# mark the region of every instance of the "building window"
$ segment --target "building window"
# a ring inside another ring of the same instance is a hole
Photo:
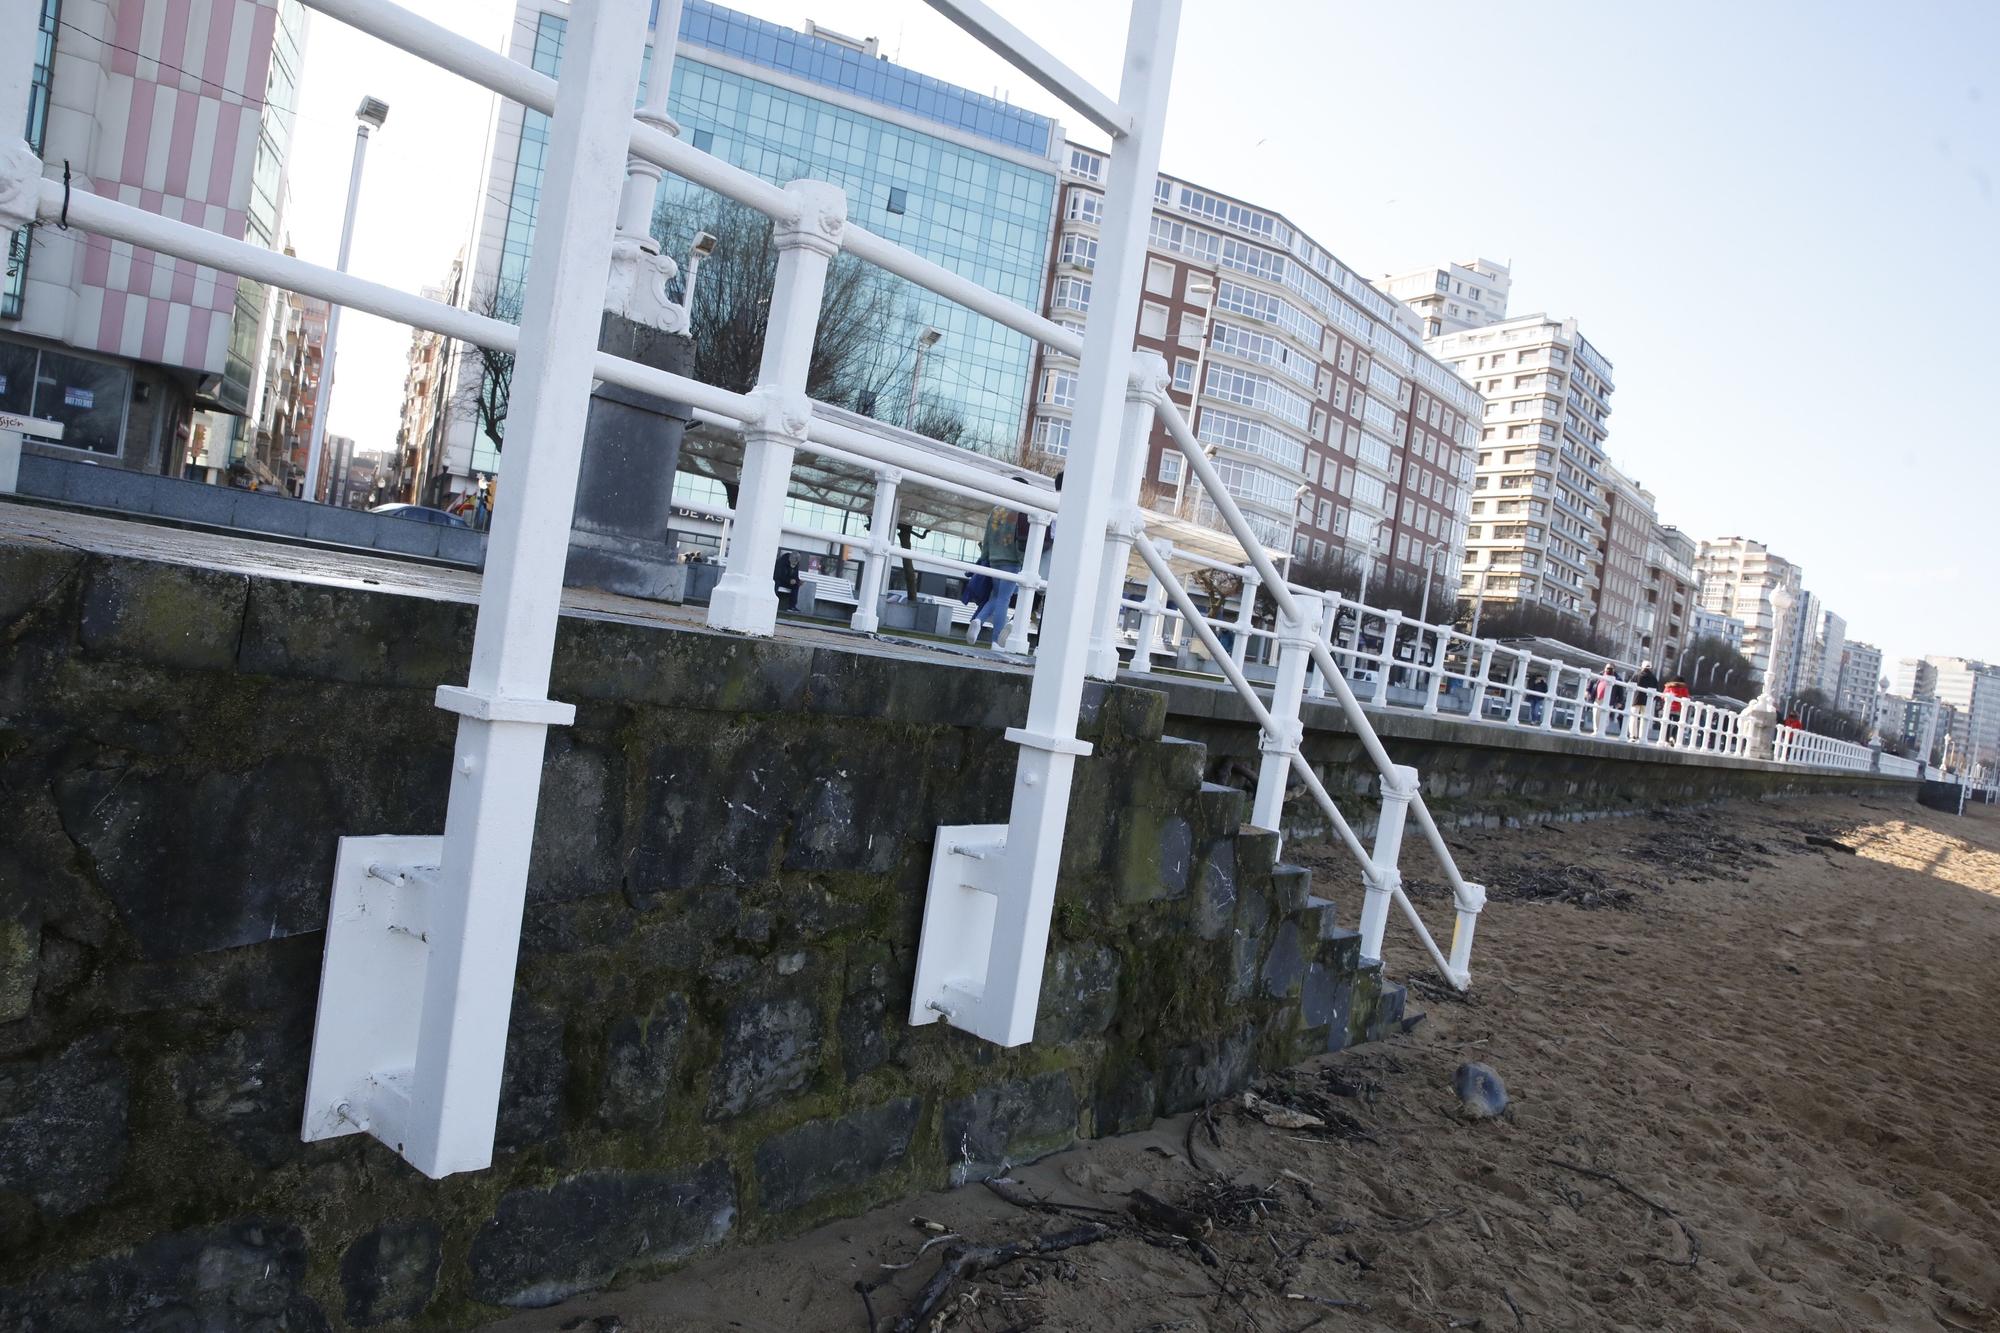
[[[1138,326],[1139,336],[1151,339],[1162,340],[1166,339],[1168,312],[1167,307],[1148,302],[1142,305]]]
[[[1102,181],[1105,161],[1101,155],[1073,147],[1070,152],[1069,161],[1069,172],[1080,178],[1094,183]]]
[[[906,213],[907,208],[907,191],[900,187],[889,187],[888,192],[887,212],[899,215]]]
[[[1056,279],[1051,298],[1053,306],[1084,312],[1088,312],[1093,284],[1087,280],[1063,276]]]
[[[39,441],[56,447],[116,456],[119,452],[132,381],[129,371],[117,364],[0,340],[0,410],[58,422],[65,427],[62,441]]]
[[[1071,433],[1071,423],[1069,419],[1038,416],[1035,420],[1032,440],[1036,447],[1047,454],[1058,456],[1067,456]]]
[[[691,134],[691,143],[698,151],[711,152],[713,147],[714,137],[711,131],[703,129],[694,129]]]
[[[1067,219],[1095,225],[1100,222],[1103,210],[1103,199],[1101,195],[1091,191],[1073,190],[1070,194],[1066,214]]]
[[[1174,291],[1174,268],[1172,264],[1157,260],[1149,260],[1147,267],[1145,281],[1145,288],[1148,292],[1156,295],[1171,296]]]
[[[1191,391],[1194,380],[1195,360],[1180,357],[1174,362],[1172,383],[1175,390],[1183,392]]]
[[[1069,370],[1051,369],[1044,373],[1041,401],[1047,405],[1073,408],[1077,384],[1077,373]]]

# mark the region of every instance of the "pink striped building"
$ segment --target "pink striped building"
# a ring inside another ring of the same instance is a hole
[[[52,178],[71,168],[73,188],[111,197],[178,220],[271,246],[280,234],[286,155],[305,22],[297,0],[7,0],[40,7],[45,58],[37,68],[37,97],[28,128]],[[24,262],[12,262],[0,316],[0,405],[65,421],[65,441],[46,451],[172,475],[255,455],[256,434],[245,418],[260,396],[259,380],[275,302],[261,285],[79,231],[40,226],[27,239]]]

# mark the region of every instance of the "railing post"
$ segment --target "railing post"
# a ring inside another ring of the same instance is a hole
[[[644,0],[601,0],[572,9],[568,55],[550,126],[550,157],[565,166],[551,176],[527,273],[508,461],[511,495],[494,522],[466,685],[438,687],[436,704],[458,716],[443,837],[341,839],[301,1136],[310,1141],[367,1130],[431,1178],[485,1167],[491,1160],[548,726],[572,722],[575,708],[547,698],[569,534],[647,16]],[[392,894],[423,928],[396,933],[366,905],[385,906]],[[369,879],[372,842],[382,856],[405,858]]]
[[[1490,686],[1490,676],[1494,647],[1490,641],[1475,640],[1479,658],[1475,684],[1472,694],[1469,719],[1475,721],[1483,720],[1484,701]]]
[[[1299,608],[1309,614],[1306,622],[1294,621],[1280,609],[1276,624],[1278,651],[1270,712],[1277,732],[1260,732],[1261,757],[1251,823],[1279,834],[1282,846],[1282,808],[1295,754],[1299,753],[1303,732],[1300,715],[1305,673],[1319,627],[1311,611],[1319,604],[1300,597]]]
[[[1394,781],[1388,774],[1381,777],[1381,804],[1371,862],[1365,874],[1366,889],[1359,925],[1361,959],[1365,962],[1380,962],[1389,910],[1395,888],[1400,885],[1400,853],[1408,810],[1418,788],[1419,774],[1412,766],[1394,765]]]
[[[1445,661],[1449,644],[1449,631],[1439,628],[1432,628],[1433,648],[1428,687],[1423,711],[1434,716],[1439,710],[1439,697],[1445,674]]]
[[[1562,664],[1558,659],[1549,659],[1550,673],[1546,679],[1542,694],[1542,714],[1540,722],[1540,730],[1554,731],[1555,704],[1560,687]]]
[[[1021,1045],[1033,1036],[1076,759],[1092,749],[1076,735],[1094,626],[1102,623],[1096,597],[1109,564],[1122,582],[1128,548],[1107,551],[1107,530],[1122,506],[1135,506],[1137,489],[1118,492],[1118,440],[1132,358],[1132,330],[1139,319],[1145,251],[1180,13],[1179,0],[1147,0],[1132,7],[1117,105],[1126,129],[1111,140],[1092,315],[1084,333],[1075,416],[1075,437],[1025,723],[1005,733],[1018,750],[1007,824],[938,828],[908,1012],[913,1025],[945,1021],[1001,1046]]]
[[[1326,591],[1321,593],[1321,641],[1327,649],[1329,658],[1333,658],[1333,649],[1336,636],[1341,596],[1335,591]],[[1309,674],[1306,692],[1308,697],[1316,699],[1325,697],[1328,689],[1327,682],[1315,663]]]
[[[1456,919],[1449,956],[1451,971],[1459,978],[1469,978],[1469,964],[1478,917],[1486,902],[1486,893],[1482,884],[1466,883],[1464,892],[1455,894]]]
[[[1402,612],[1393,610],[1380,615],[1383,625],[1381,649],[1378,654],[1378,668],[1371,701],[1378,705],[1386,705],[1390,680],[1394,667],[1402,620]],[[1361,630],[1357,623],[1357,636],[1361,638]]]
[[[1255,602],[1262,581],[1254,568],[1246,565],[1240,572],[1242,583],[1235,627],[1235,641],[1231,650],[1231,655],[1239,669],[1245,667],[1254,623]]]
[[[1129,669],[1138,674],[1151,673],[1154,655],[1164,650],[1161,637],[1165,606],[1165,587],[1149,568],[1144,605],[1139,623],[1135,651]],[[1171,560],[1173,549],[1171,541],[1162,540],[1156,544],[1163,559]]]
[[[1524,725],[1521,713],[1526,697],[1529,666],[1532,660],[1532,655],[1516,650],[1514,664],[1510,672],[1508,690],[1507,723],[1513,726]]]
[[[899,469],[887,468],[878,470],[868,533],[868,556],[857,584],[857,607],[850,620],[850,628],[872,634],[880,628],[880,602],[884,592],[893,540],[899,487],[903,474]],[[915,588],[908,593],[914,600]]]
[[[1121,666],[1117,648],[1121,640],[1124,591],[1135,536],[1144,526],[1138,502],[1153,424],[1169,373],[1164,357],[1152,351],[1133,352],[1124,381],[1124,401],[1113,474],[1112,503],[1098,585],[1087,663],[1088,676],[1099,680],[1114,681]]]
[[[773,220],[778,259],[757,385],[749,395],[759,408],[759,417],[744,422],[744,444],[731,555],[712,596],[706,624],[713,628],[764,636],[774,632],[778,604],[772,575],[780,547],[796,447],[805,440],[812,409],[805,388],[829,263],[837,251],[846,218],[846,196],[840,188],[822,181],[796,180],[785,186],[797,216]]]
[[[1007,642],[1004,646],[1006,651],[1019,654],[1028,653],[1030,625],[1040,583],[1040,573],[1048,524],[1046,517],[1038,515],[1031,517],[1029,534],[1025,548],[1021,582],[1016,584]]]

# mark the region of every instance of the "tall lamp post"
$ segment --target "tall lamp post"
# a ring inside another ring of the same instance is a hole
[[[902,424],[905,429],[912,429],[915,421],[921,380],[925,358],[930,349],[940,341],[943,335],[941,330],[927,326],[917,336],[909,394]]]
[[[319,477],[342,306],[335,304],[330,309],[314,408],[302,498],[317,502],[320,497]],[[339,245],[337,267],[342,273],[347,270],[367,146],[372,132],[383,126],[389,109],[386,103],[374,97],[364,97],[356,111],[357,127],[346,208]]]
[[[1427,623],[1428,605],[1436,555],[1446,548],[1443,542],[1433,542],[1426,553],[1424,583],[1418,621]]]

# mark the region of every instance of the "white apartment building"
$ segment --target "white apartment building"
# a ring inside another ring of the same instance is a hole
[[[1605,441],[1613,374],[1611,363],[1580,334],[1574,319],[1558,320],[1539,314],[1429,339],[1427,347],[1472,383],[1485,400],[1461,588],[1494,601],[1534,602],[1591,623],[1596,617],[1600,590],[1599,551],[1605,539],[1608,513]]]
[[[1265,544],[1316,564],[1370,559],[1378,572],[1419,578],[1427,566],[1446,588],[1456,586],[1481,403],[1473,388],[1423,349],[1415,315],[1384,295],[1281,214],[1164,173],[1157,178],[1136,346],[1163,355],[1172,371],[1170,394],[1214,457],[1218,473]],[[1070,144],[1065,158],[1044,312],[1054,321],[1081,330],[1090,306],[1107,159],[1096,149]],[[1037,361],[1028,451],[1060,457],[1068,451],[1077,372],[1075,360],[1044,348]],[[1148,448],[1146,498],[1153,506],[1214,527],[1222,521],[1197,488],[1183,485],[1181,456],[1156,424]]]
[[[1936,697],[1937,669],[1925,658],[1908,657],[1898,659],[1891,681],[1890,692],[1907,699],[1926,699]]]
[[[1922,660],[1933,669],[1934,697],[1953,710],[1950,732],[1954,758],[1963,757],[1988,766],[2000,760],[2000,667],[1964,658],[1929,655]]]
[[[1746,627],[1742,619],[1696,605],[1690,610],[1689,643],[1705,638],[1720,639],[1739,652],[1743,651]],[[1699,594],[1700,585],[1698,575],[1695,582],[1697,599]]]
[[[1800,592],[1801,569],[1754,540],[1734,536],[1701,542],[1696,559],[1696,572],[1701,588],[1702,609],[1740,620],[1744,627],[1740,648],[1763,679],[1772,671],[1774,618],[1771,596],[1780,585]],[[1777,684],[1788,686],[1788,651],[1778,651],[1780,671]],[[1800,608],[1794,605],[1795,623]]]
[[[1875,725],[1877,702],[1883,692],[1882,653],[1878,647],[1857,640],[1847,640],[1842,650],[1834,694],[1836,707]]]
[[[1374,285],[1412,308],[1422,321],[1423,336],[1429,338],[1501,322],[1507,318],[1507,303],[1511,280],[1509,266],[1483,258],[1382,277]]]
[[[1807,633],[1798,678],[1798,689],[1817,688],[1834,700],[1838,694],[1842,652],[1846,641],[1846,620],[1836,613],[1822,607],[1812,621],[1800,621]]]

